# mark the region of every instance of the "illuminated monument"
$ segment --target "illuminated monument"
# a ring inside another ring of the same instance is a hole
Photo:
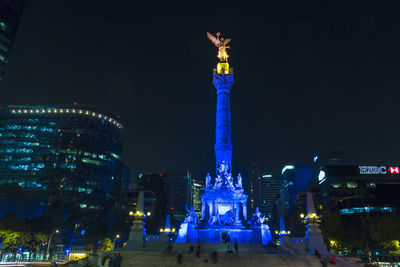
[[[217,33],[216,37],[207,33],[208,38],[218,47],[218,57],[220,61],[213,73],[213,84],[217,91],[216,134],[215,152],[217,169],[216,176],[213,180],[210,174],[207,174],[205,184],[205,193],[201,196],[202,204],[202,221],[198,222],[196,214],[194,211],[188,209],[189,215],[182,224],[179,230],[176,242],[196,242],[219,243],[227,240],[233,242],[236,238],[239,243],[243,243],[266,244],[271,239],[268,226],[264,224],[264,217],[258,210],[252,215],[251,219],[247,223],[247,208],[246,204],[248,196],[244,194],[241,174],[237,175],[236,182],[232,174],[232,163],[231,123],[230,100],[230,90],[234,82],[233,77],[233,69],[229,68],[227,49],[230,39],[220,38],[220,33]]]

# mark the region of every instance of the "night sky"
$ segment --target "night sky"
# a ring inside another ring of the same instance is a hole
[[[217,62],[217,50],[206,36],[206,31],[221,32],[223,36],[232,38],[229,64],[234,68],[235,80],[231,95],[233,158],[233,172],[247,173],[250,161],[259,160],[264,171],[278,173],[282,166],[289,163],[311,163],[312,156],[326,148],[347,150],[352,161],[362,163],[399,163],[400,137],[399,117],[400,85],[400,6],[387,1],[331,1],[272,1],[208,1],[188,1],[179,4],[173,1],[56,1],[32,0],[27,2],[9,63],[6,79],[0,84],[1,104],[72,104],[75,100],[81,105],[93,106],[119,114],[125,127],[121,134],[124,158],[134,177],[140,172],[189,169],[198,179],[215,170],[214,144],[216,91],[212,84],[212,72]]]

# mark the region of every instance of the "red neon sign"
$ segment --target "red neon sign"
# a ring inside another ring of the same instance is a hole
[[[400,171],[399,167],[389,167],[389,172],[393,174],[399,174],[400,172]]]

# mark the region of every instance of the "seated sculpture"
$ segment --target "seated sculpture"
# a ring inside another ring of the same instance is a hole
[[[210,226],[219,225],[220,225],[219,215],[213,215],[215,216],[211,216],[208,221],[208,223]]]
[[[253,214],[249,223],[252,226],[258,226],[264,223],[265,217],[265,215],[264,215],[260,212],[258,207],[256,207],[256,211]]]
[[[206,180],[206,186],[204,187],[208,188],[212,188],[211,179],[210,173],[207,173]]]
[[[240,172],[237,177],[237,181],[236,188],[241,189],[242,187],[242,178]]]
[[[196,227],[198,224],[198,220],[196,212],[195,212],[193,207],[191,207],[190,211],[187,207],[187,205],[185,205],[186,209],[188,213],[188,215],[189,216],[185,217],[185,222],[194,224]]]
[[[235,220],[235,215],[233,211],[231,210],[230,210],[225,213],[225,214],[221,216],[220,220],[221,225],[225,226],[229,226],[234,224]]]

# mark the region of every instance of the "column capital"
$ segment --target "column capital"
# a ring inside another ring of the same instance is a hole
[[[225,91],[230,92],[230,90],[234,83],[233,72],[230,73],[225,75],[226,74],[221,74],[213,73],[213,84],[217,90],[217,93]]]

